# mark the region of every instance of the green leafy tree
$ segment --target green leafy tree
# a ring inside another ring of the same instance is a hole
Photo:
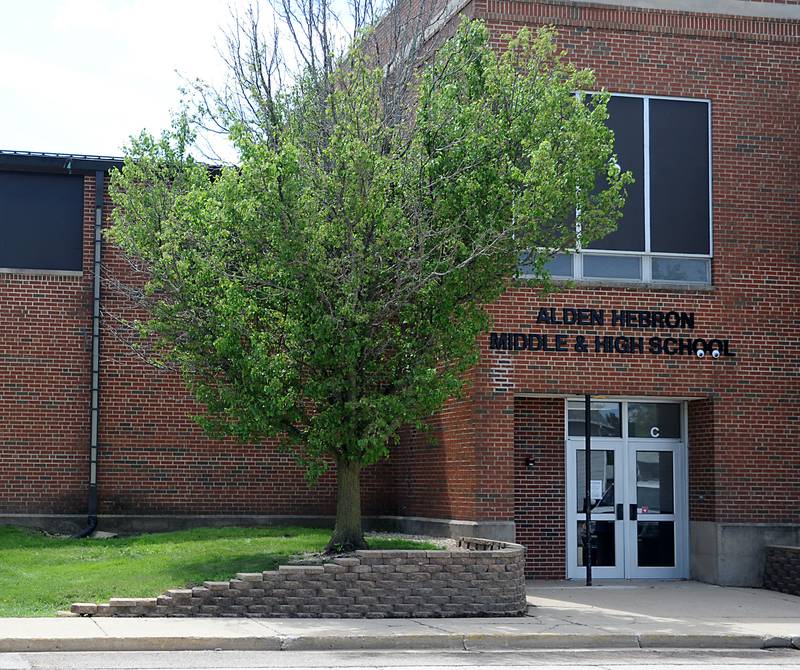
[[[275,437],[298,455],[312,481],[335,462],[338,490],[336,523],[329,550],[363,548],[359,479],[362,468],[387,457],[403,424],[420,424],[462,390],[466,371],[477,362],[477,337],[491,325],[483,306],[499,298],[523,259],[540,281],[547,281],[543,267],[554,252],[577,246],[573,212],[579,211],[581,244],[608,232],[618,218],[629,176],[622,173],[613,155],[613,136],[606,126],[606,97],[576,94],[594,87],[592,74],[563,62],[550,31],[520,31],[501,52],[491,47],[486,26],[466,21],[433,54],[405,49],[387,57],[379,31],[361,32],[340,53],[314,39],[293,77],[277,76],[275,49],[265,49],[254,30],[232,45],[235,95],[203,89],[202,110],[228,132],[239,156],[234,166],[211,169],[190,156],[194,127],[185,116],[158,140],[144,133],[130,143],[123,169],[112,176],[113,239],[148,277],[137,302],[147,315],[137,325],[139,335],[154,345],[161,361],[175,365],[206,410],[201,422],[209,432],[252,442]]]

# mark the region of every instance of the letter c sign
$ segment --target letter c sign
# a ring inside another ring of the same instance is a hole
[[[660,437],[660,431],[659,427],[655,426],[650,429],[650,434],[652,438],[656,438]]]

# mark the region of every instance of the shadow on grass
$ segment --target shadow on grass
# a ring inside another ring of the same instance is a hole
[[[318,537],[327,541],[331,529],[295,527],[204,527],[178,531],[146,533],[105,538],[91,538],[75,539],[68,536],[47,534],[37,530],[6,525],[0,525],[0,549],[44,548],[78,546],[107,546],[122,547],[138,545],[180,544],[194,542],[203,542],[226,539],[235,540],[239,539],[250,540],[273,538],[279,540],[288,540],[299,538]]]
[[[330,529],[294,527],[246,527],[204,527],[178,531],[147,533],[132,535],[127,535],[101,540],[89,539],[96,542],[104,542],[121,545],[139,545],[180,544],[195,542],[204,542],[222,540],[256,540],[272,538],[280,541],[300,538],[319,537],[327,539],[330,534]]]
[[[298,554],[286,553],[259,552],[250,554],[230,555],[218,558],[205,558],[197,560],[176,561],[165,567],[162,574],[174,577],[176,581],[175,588],[201,585],[203,581],[225,581],[235,578],[236,573],[245,572],[253,573],[274,570],[298,556]]]

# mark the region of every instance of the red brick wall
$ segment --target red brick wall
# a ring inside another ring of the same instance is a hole
[[[147,365],[112,333],[113,319],[127,319],[135,316],[126,298],[109,290],[103,300],[106,318],[101,356],[101,401],[99,487],[100,513],[129,514],[302,514],[331,512],[334,499],[330,476],[311,491],[304,483],[301,470],[293,463],[290,455],[280,453],[271,445],[242,445],[233,440],[216,441],[208,439],[191,417],[201,411],[188,396],[177,377]],[[108,246],[103,257],[106,276],[129,280],[126,263],[115,248]]]
[[[717,475],[714,433],[714,401],[709,399],[691,401],[688,405],[688,443],[689,501],[690,519],[697,521],[713,521],[717,518],[716,503]]]
[[[243,445],[231,439],[220,441],[207,438],[190,416],[200,413],[200,407],[190,400],[177,379],[148,367],[119,344],[106,337],[101,379],[102,389],[100,475],[100,513],[129,514],[256,514],[300,515],[333,514],[335,509],[335,479],[329,472],[313,488],[307,485],[303,472],[290,453],[283,452],[273,443]],[[384,512],[390,499],[384,477],[378,476],[389,466],[384,464],[370,469],[363,478],[365,513]]]
[[[566,540],[565,535],[565,495],[564,400],[517,397],[514,403],[514,450],[515,472],[514,518],[516,522],[517,541],[526,547],[526,577],[540,579],[561,579],[565,577]],[[531,466],[526,466],[527,458],[534,458]]]
[[[89,277],[13,274],[0,274],[0,439],[0,512],[25,513],[53,513],[80,509],[85,500],[83,483],[88,478],[89,388],[91,318],[90,313],[91,285]],[[83,264],[88,268],[91,264],[94,190],[94,178],[86,178],[84,193],[84,225]]]
[[[395,514],[439,518],[475,519],[476,501],[476,480],[475,430],[478,419],[474,416],[472,400],[468,399],[450,401],[445,410],[432,419],[428,430],[417,430],[409,427],[403,431],[401,444],[394,452],[390,461],[393,468],[395,491]]]

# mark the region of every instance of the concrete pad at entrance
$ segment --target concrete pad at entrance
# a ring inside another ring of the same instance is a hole
[[[530,580],[527,584],[528,603],[538,605],[545,600],[551,601],[559,607],[583,609],[588,608],[621,609],[628,613],[652,617],[681,618],[688,614],[687,605],[691,605],[691,614],[694,618],[713,619],[796,619],[800,614],[800,597],[763,589],[739,587],[723,587],[694,581],[634,580],[595,580],[593,587],[586,587],[581,580],[558,581]]]
[[[792,638],[800,634],[800,597],[761,589],[724,587],[689,581],[645,581],[606,580],[587,588],[580,581],[560,582],[533,581],[527,584],[528,601],[534,614],[582,626],[590,626],[610,633],[624,628],[636,633],[642,646],[667,646],[701,647],[718,643],[724,647],[792,646]]]

